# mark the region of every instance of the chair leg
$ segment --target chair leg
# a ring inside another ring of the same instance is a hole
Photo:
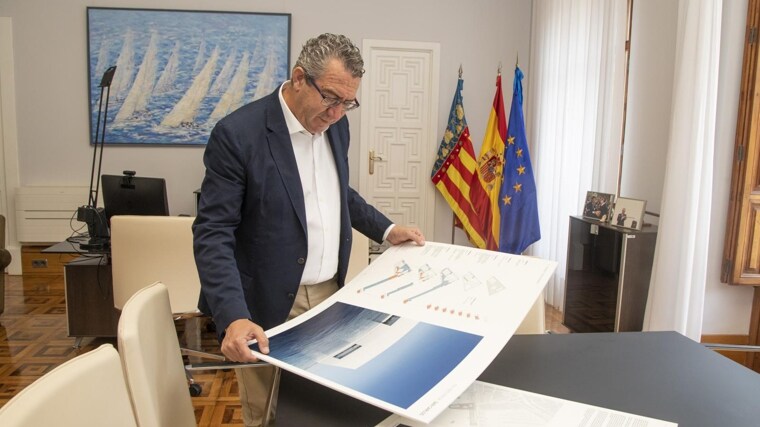
[[[186,377],[188,385],[189,392],[192,397],[199,397],[202,393],[202,386],[196,383],[191,373],[187,370],[185,370]]]

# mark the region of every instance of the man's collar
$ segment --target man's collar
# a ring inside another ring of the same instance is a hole
[[[290,84],[290,79],[280,86],[279,94],[278,95],[281,106],[285,119],[289,134],[302,133],[311,137],[321,135],[319,134],[313,134],[304,128],[304,127],[291,111],[284,99],[283,95],[283,91],[286,85]]]

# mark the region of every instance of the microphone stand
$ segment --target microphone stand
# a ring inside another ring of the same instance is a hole
[[[104,142],[111,82],[117,66],[111,66],[104,73],[99,86],[100,90],[99,108],[95,133],[95,139],[89,189],[88,205],[79,207],[77,211],[77,220],[86,223],[90,239],[88,243],[80,244],[80,248],[90,251],[108,251],[110,244],[110,237],[105,213],[103,207],[97,207],[99,188],[99,179],[101,171]],[[100,127],[101,119],[101,113],[103,113],[103,121],[102,132]],[[103,104],[103,98],[104,90],[106,95],[105,108]],[[98,165],[96,174],[95,170],[96,160]],[[100,133],[100,140],[97,139]]]

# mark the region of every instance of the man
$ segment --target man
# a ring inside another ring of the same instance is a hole
[[[623,226],[625,225],[625,221],[627,218],[626,209],[624,208],[622,208],[621,212],[618,214],[617,219],[617,225],[619,226]]]
[[[348,186],[348,162],[349,128],[345,112],[360,106],[356,96],[364,70],[360,51],[345,36],[324,34],[306,42],[292,71],[291,78],[270,95],[239,109],[218,122],[211,134],[204,156],[206,170],[194,231],[194,250],[202,287],[200,310],[213,316],[220,336],[222,353],[231,361],[251,362],[256,360],[245,342],[256,338],[263,353],[268,353],[268,340],[264,331],[304,312],[327,298],[344,284],[351,244],[352,227],[378,242],[386,240],[394,245],[409,241],[423,246],[424,238],[418,229],[395,225]],[[246,426],[259,425],[264,417],[264,406],[274,371],[260,368],[236,369]]]

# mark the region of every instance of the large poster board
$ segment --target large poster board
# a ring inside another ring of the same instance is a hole
[[[319,383],[384,409],[424,423],[429,422],[470,386],[506,344],[532,306],[556,268],[556,262],[539,259],[440,243],[429,242],[421,247],[411,244],[391,247],[338,293],[307,313],[268,331],[271,352],[267,355],[257,354],[261,359]]]

